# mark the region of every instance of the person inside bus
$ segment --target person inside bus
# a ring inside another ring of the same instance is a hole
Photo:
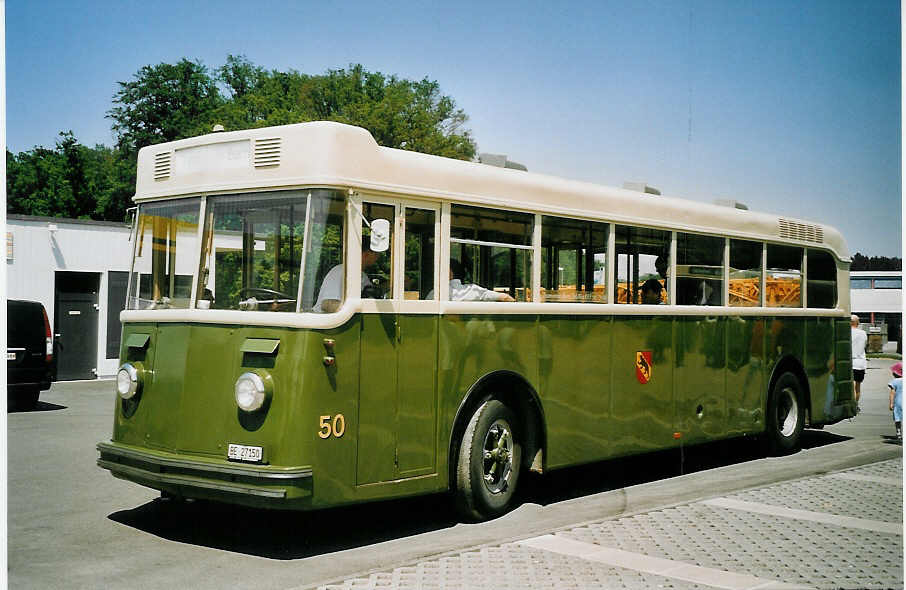
[[[704,279],[682,278],[677,280],[677,303],[684,305],[717,305],[717,297],[719,297],[719,292],[712,286],[712,282]]]
[[[655,260],[655,268],[658,273],[665,281],[668,277],[669,262],[669,256],[665,254],[662,254],[657,256]]]
[[[516,300],[508,294],[487,289],[479,285],[470,283],[463,283],[465,276],[464,269],[461,263],[455,259],[450,259],[449,301],[498,301],[511,302]],[[427,295],[427,299],[433,299],[433,291]]]
[[[642,299],[642,304],[656,305],[661,303],[662,299],[662,291],[665,289],[659,280],[653,278],[646,280],[641,289]]]
[[[343,297],[344,264],[340,263],[331,268],[323,279],[313,311],[320,313],[331,313],[338,310]],[[374,266],[380,256],[379,252],[372,251],[370,247],[370,237],[363,234],[362,239],[361,261],[362,273],[362,298],[379,298],[371,281],[365,270]]]

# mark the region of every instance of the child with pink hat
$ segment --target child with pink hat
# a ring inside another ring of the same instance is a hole
[[[889,407],[892,412],[895,425],[897,438],[902,441],[902,433],[901,429],[902,417],[902,413],[903,369],[902,362],[896,362],[890,369],[894,379],[888,384],[889,390]]]

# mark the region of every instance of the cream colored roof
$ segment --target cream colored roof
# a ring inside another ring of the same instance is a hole
[[[840,233],[830,226],[773,215],[664,196],[657,196],[543,175],[379,146],[366,129],[330,122],[313,122],[267,128],[216,133],[143,148],[138,156],[137,201],[178,196],[304,186],[342,186],[367,191],[452,200],[538,212],[569,215],[762,240],[789,242],[830,249],[845,262],[851,257]]]

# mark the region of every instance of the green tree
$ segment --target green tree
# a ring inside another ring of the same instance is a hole
[[[57,217],[123,220],[128,200],[134,192],[133,180],[127,179],[122,170],[122,160],[115,149],[99,145],[92,149],[79,143],[71,131],[61,132],[54,150],[39,147],[17,154],[7,151],[7,212],[12,213]]]
[[[73,199],[72,189],[67,179],[63,159],[58,151],[40,147],[36,147],[29,151],[16,154],[7,151],[7,213],[46,216],[62,216],[71,214]]]
[[[458,108],[452,98],[441,93],[439,84],[426,78],[416,82],[365,70],[361,64],[355,64],[348,69],[330,70],[324,75],[309,77],[305,82],[301,99],[304,113],[312,120],[331,120],[359,126],[369,130],[380,145],[468,160],[474,157],[477,147],[469,131],[464,126],[468,119],[463,110]]]
[[[853,256],[850,271],[897,271],[902,270],[902,260],[898,257],[875,256],[869,257],[857,252]]]
[[[235,130],[321,120],[329,120],[360,126],[368,130],[380,145],[467,160],[473,159],[477,147],[466,125],[468,118],[451,97],[442,94],[438,83],[427,78],[415,81],[368,71],[360,64],[318,75],[303,74],[291,69],[285,72],[261,68],[242,56],[229,55],[225,64],[212,72],[199,61],[183,59],[175,64],[144,65],[129,82],[121,82],[113,98],[113,107],[107,112],[116,140],[115,147],[80,145],[71,131],[61,132],[54,149],[39,147],[16,154],[7,151],[7,212],[35,215],[122,221],[134,195],[137,153],[141,147],[207,133],[218,123]]]
[[[145,65],[134,76],[132,81],[119,83],[119,88],[113,99],[114,107],[109,110],[107,115],[113,122],[113,130],[117,140],[117,147],[126,154],[136,154],[139,149],[152,144],[176,140],[203,132],[213,111],[223,104],[224,100],[220,93],[215,79],[200,61],[190,61],[184,58],[175,64],[162,63],[155,66]]]
[[[379,145],[468,160],[476,154],[476,145],[465,125],[468,118],[451,97],[442,94],[438,82],[427,79],[414,81],[367,71],[360,63],[345,69],[330,70],[322,75],[306,75],[293,70],[285,72],[265,70],[251,63],[243,56],[229,55],[226,64],[217,70],[217,78],[228,97],[209,120],[232,130],[322,120],[335,121],[363,127],[371,133]]]

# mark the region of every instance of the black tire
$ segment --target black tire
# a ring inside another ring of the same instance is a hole
[[[8,396],[8,406],[11,405],[13,409],[20,411],[29,411],[34,409],[37,405],[40,393],[39,389],[35,387],[21,390],[16,392],[14,397]]]
[[[805,420],[805,408],[799,380],[794,374],[787,372],[780,375],[769,393],[766,414],[766,423],[765,442],[768,452],[774,455],[782,455],[790,453],[798,449]]]
[[[468,519],[481,520],[499,516],[508,510],[515,493],[521,468],[521,435],[518,431],[519,423],[514,412],[500,401],[491,399],[481,404],[472,416],[464,433],[459,450],[456,473],[456,504],[460,513]]]

